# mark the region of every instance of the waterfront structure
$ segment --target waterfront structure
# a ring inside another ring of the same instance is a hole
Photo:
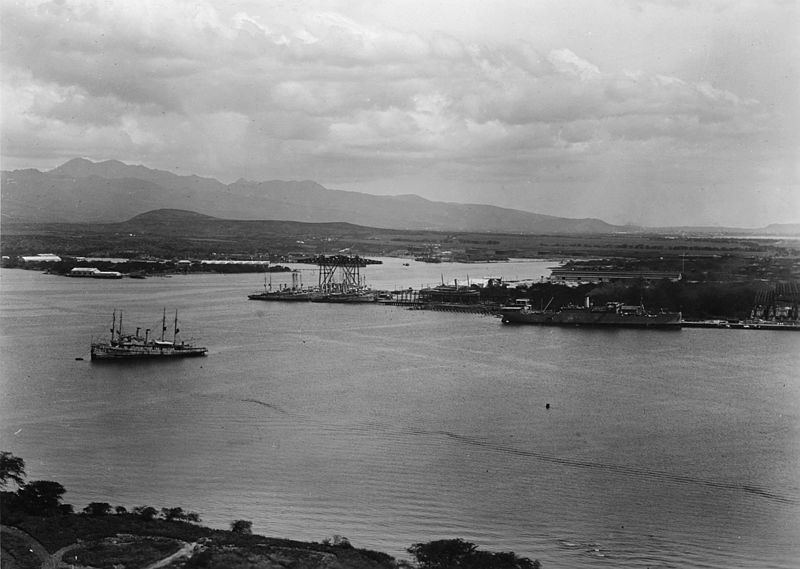
[[[360,269],[370,264],[377,264],[381,262],[356,256],[340,255],[329,256],[319,255],[312,257],[296,260],[300,263],[316,264],[318,268],[318,283],[316,288],[304,288],[300,276],[300,272],[295,269],[292,273],[292,285],[273,290],[270,282],[268,286],[265,276],[264,291],[247,295],[250,300],[281,301],[298,301],[356,303],[377,302],[379,293],[366,286],[365,279],[360,273]]]
[[[796,282],[778,282],[764,286],[757,292],[750,318],[768,321],[791,322],[800,323],[800,285]]]
[[[27,263],[48,262],[59,262],[63,259],[59,256],[51,253],[42,253],[31,256],[21,256],[22,261]]]
[[[552,268],[550,279],[552,283],[592,283],[596,284],[607,283],[613,283],[637,281],[654,281],[669,280],[673,282],[679,281],[682,277],[681,273],[677,272],[639,271],[615,271],[595,270],[575,268],[562,268]]]
[[[457,282],[452,285],[444,284],[434,287],[424,288],[419,291],[418,298],[420,303],[425,304],[448,304],[471,305],[479,304],[481,300],[479,290],[468,286],[460,285]]]
[[[72,277],[95,278],[116,279],[124,277],[122,273],[115,271],[102,271],[93,267],[75,267],[68,272],[68,276]]]
[[[377,301],[378,295],[366,285],[365,278],[360,273],[360,269],[368,264],[372,264],[376,262],[356,256],[338,255],[330,256],[321,255],[302,262],[316,262],[318,269],[318,279],[317,294],[310,300],[318,302],[363,303]]]

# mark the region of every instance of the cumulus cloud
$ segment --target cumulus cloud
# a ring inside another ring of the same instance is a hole
[[[656,71],[610,69],[570,45],[542,46],[532,38],[482,40],[443,30],[419,31],[329,10],[313,11],[283,20],[244,5],[227,14],[204,2],[103,2],[96,0],[65,0],[7,5],[3,11],[3,155],[20,160],[49,156],[56,161],[76,155],[140,160],[157,168],[179,163],[186,170],[233,180],[241,175],[260,178],[276,172],[295,178],[309,178],[309,170],[330,185],[359,178],[368,192],[368,182],[419,166],[468,182],[516,179],[521,189],[534,177],[583,162],[570,176],[590,178],[603,160],[620,161],[620,153],[678,156],[680,148],[707,154],[726,147],[722,139],[749,140],[764,129],[770,113],[759,101],[702,80]]]

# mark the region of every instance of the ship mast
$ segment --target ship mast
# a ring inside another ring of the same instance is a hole
[[[173,344],[176,344],[177,337],[177,333],[179,332],[177,325],[178,325],[178,313],[177,308],[175,312],[174,325],[173,340]]]
[[[116,310],[114,310],[112,316],[111,340],[111,342],[114,342],[115,337],[116,321]]]
[[[166,328],[166,312],[164,307],[163,311],[162,320],[162,329],[160,339],[160,341],[164,342],[164,335]]]

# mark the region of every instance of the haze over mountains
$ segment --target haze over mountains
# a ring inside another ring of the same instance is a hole
[[[193,175],[181,176],[168,172],[111,160],[96,163],[78,157],[52,170],[44,172],[32,169],[2,172],[2,222],[120,222],[149,211],[160,209],[180,209],[224,219],[253,220],[283,220],[318,223],[327,222],[344,222],[377,228],[423,230],[532,233],[606,233],[641,229],[612,225],[597,219],[569,219],[486,205],[433,202],[414,195],[382,196],[328,189],[313,181],[274,181],[256,182],[239,180],[231,184]],[[773,232],[796,232],[799,228],[792,226],[769,226]]]

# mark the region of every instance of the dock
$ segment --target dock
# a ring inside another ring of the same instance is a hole
[[[734,329],[757,330],[788,331],[800,331],[800,323],[796,322],[753,321],[728,322],[724,321],[687,321],[685,320],[681,322],[681,328],[693,328]]]

